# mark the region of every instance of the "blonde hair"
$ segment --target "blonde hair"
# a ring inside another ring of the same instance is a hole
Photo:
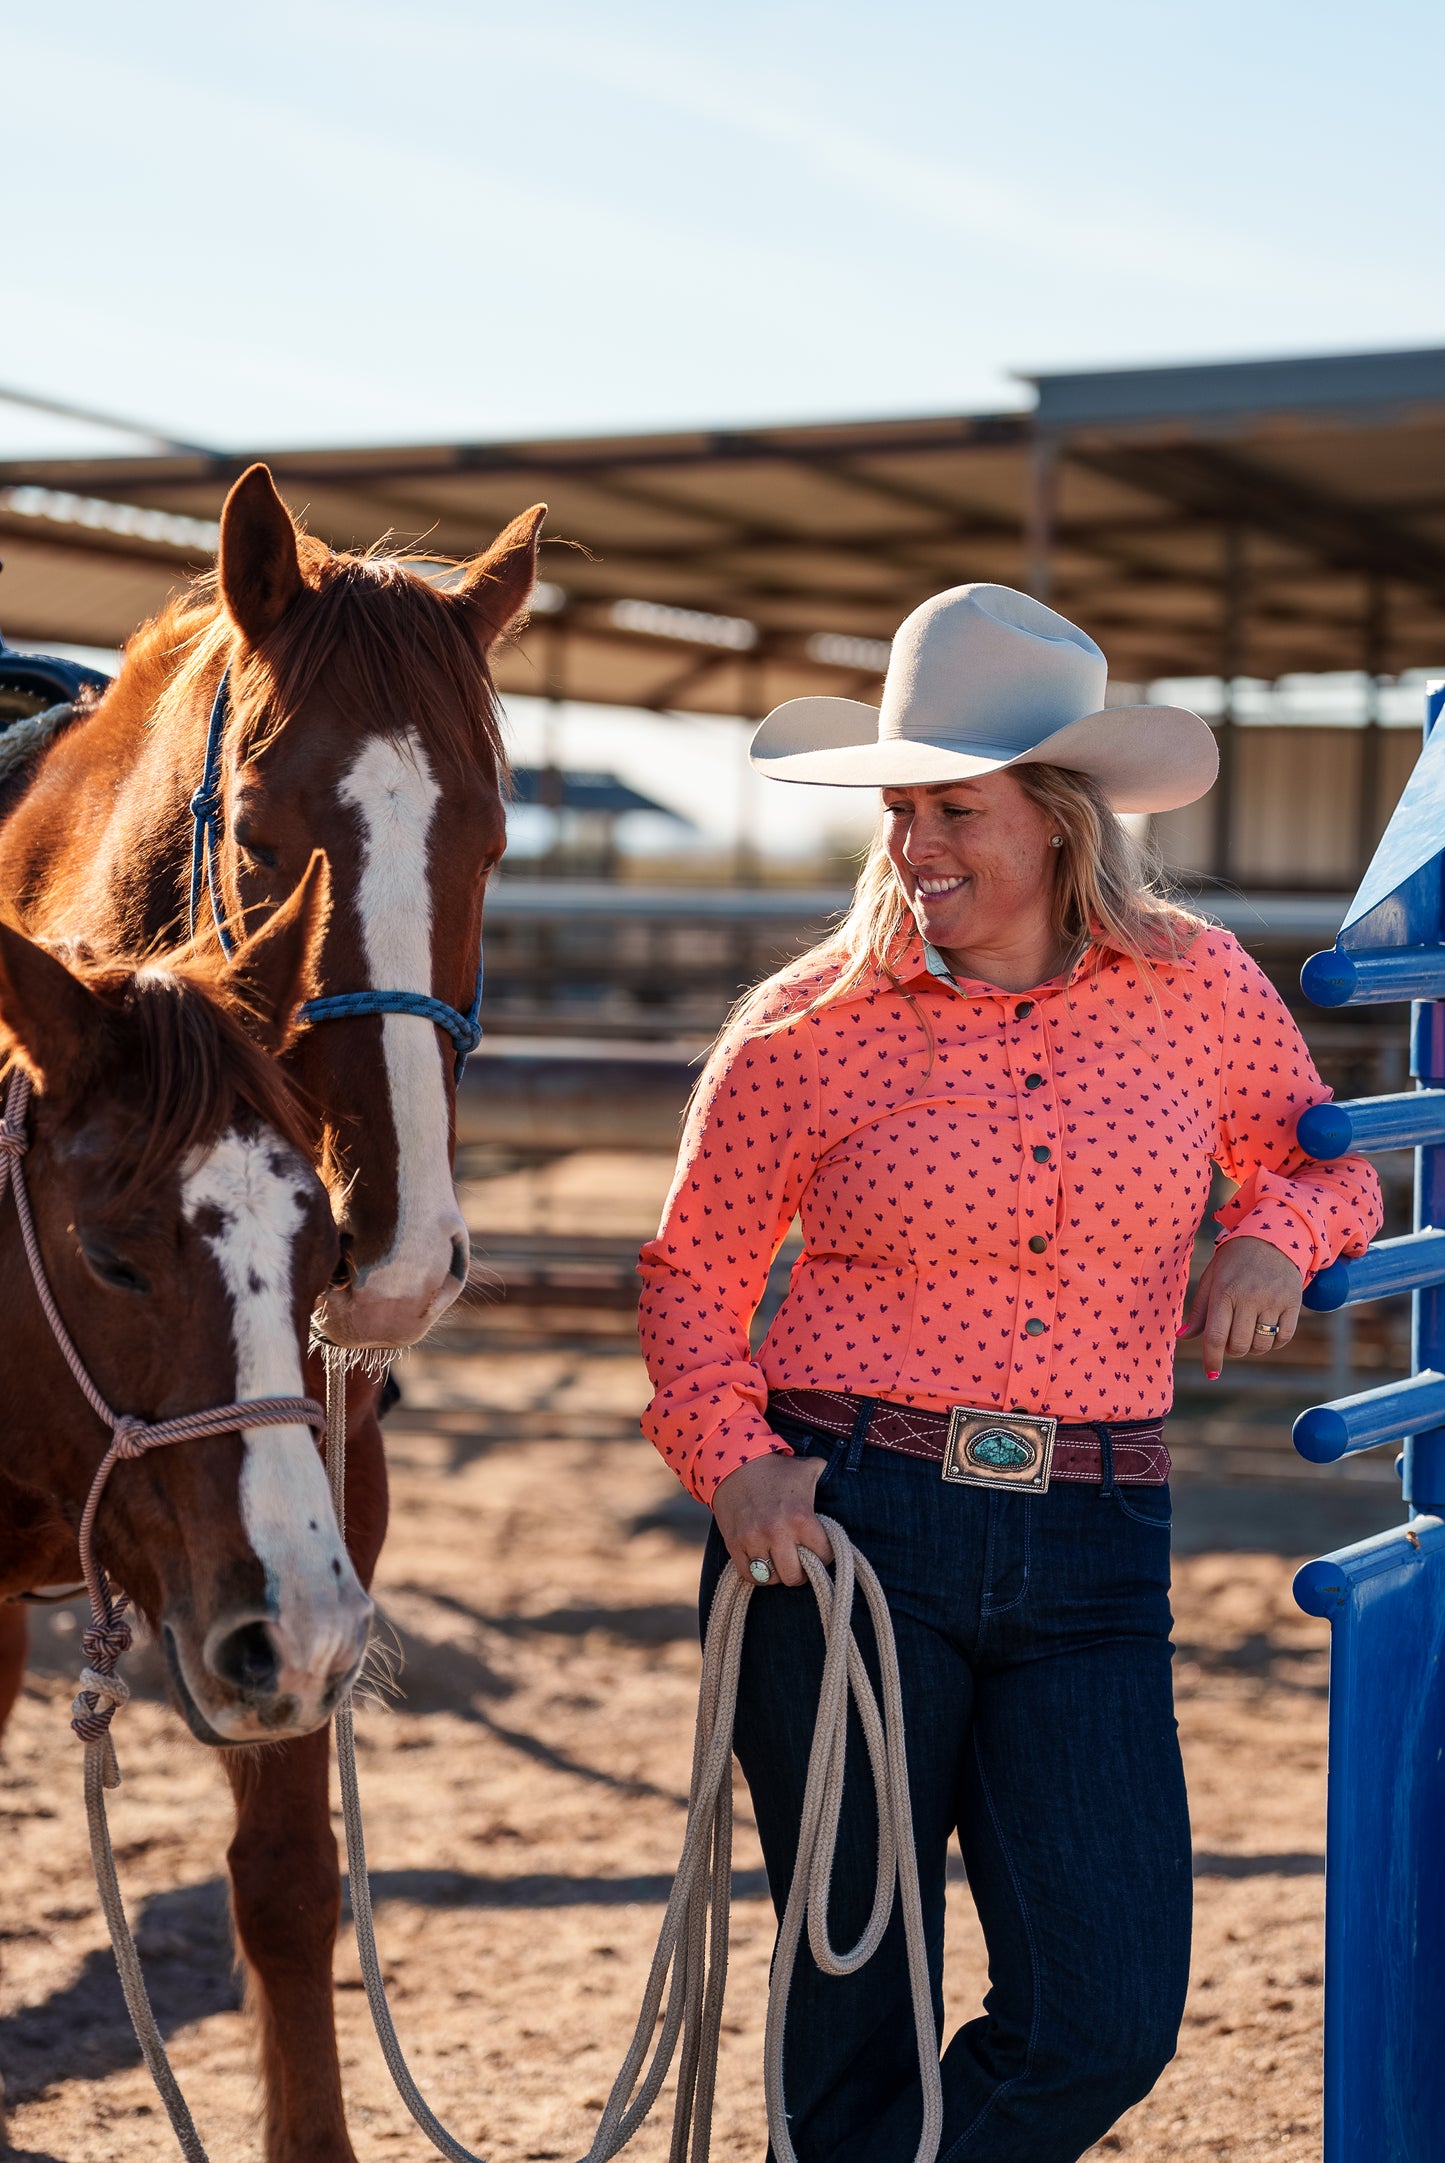
[[[1082,772],[1040,762],[1011,768],[1027,798],[1043,812],[1061,839],[1053,869],[1051,921],[1061,945],[1072,955],[1092,943],[1096,968],[1111,951],[1133,961],[1152,988],[1153,965],[1178,959],[1202,926],[1202,920],[1173,905],[1163,890],[1158,863],[1113,812],[1098,782]],[[850,911],[833,931],[791,965],[747,994],[730,1017],[729,1026],[755,1019],[766,1035],[849,995],[875,971],[901,989],[893,964],[901,943],[914,930],[912,912],[888,854],[885,819],[880,819],[857,881]],[[761,1018],[782,987],[822,975],[826,981],[805,1004]]]

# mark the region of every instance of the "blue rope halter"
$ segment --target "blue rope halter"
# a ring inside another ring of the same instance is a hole
[[[221,946],[228,960],[236,949],[227,927],[221,894],[217,851],[224,825],[220,786],[221,751],[230,708],[229,667],[218,683],[209,718],[202,777],[189,805],[193,826],[188,915],[189,936],[195,937],[204,884]],[[479,1019],[483,988],[483,968],[480,953],[475,994],[467,1014],[428,994],[403,990],[369,990],[323,995],[303,1003],[299,1016],[309,1023],[376,1015],[409,1014],[428,1020],[450,1038],[456,1049],[455,1076],[459,1082],[469,1053],[475,1049],[483,1037]]]

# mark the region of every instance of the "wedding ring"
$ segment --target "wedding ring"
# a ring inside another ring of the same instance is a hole
[[[755,1582],[762,1586],[772,1582],[773,1572],[770,1560],[766,1557],[755,1557],[750,1559],[749,1570]]]
[[[1279,1335],[1279,1325],[1270,1325],[1256,1324],[1255,1329],[1255,1334],[1263,1334],[1273,1339]]]

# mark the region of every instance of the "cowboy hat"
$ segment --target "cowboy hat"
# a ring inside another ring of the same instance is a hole
[[[1194,713],[1168,706],[1104,706],[1107,670],[1104,653],[1086,633],[1031,596],[997,584],[977,583],[951,589],[924,602],[905,619],[894,638],[880,708],[842,697],[813,696],[788,700],[764,718],[752,740],[750,757],[757,770],[777,780],[860,787],[940,785],[1023,763],[1050,763],[1093,775],[1117,812],[1157,812],[1188,804],[1207,792],[1217,775],[1218,753],[1212,729]]]

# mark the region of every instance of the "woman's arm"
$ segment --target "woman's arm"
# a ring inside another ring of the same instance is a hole
[[[1261,969],[1231,940],[1227,942],[1217,1162],[1240,1189],[1216,1216],[1224,1231],[1193,1301],[1184,1334],[1203,1334],[1205,1372],[1217,1374],[1224,1354],[1262,1353],[1293,1335],[1303,1285],[1342,1254],[1362,1254],[1383,1220],[1379,1184],[1373,1165],[1355,1155],[1323,1163],[1308,1158],[1295,1141],[1295,1124],[1304,1109],[1329,1098],[1293,1018]],[[1274,1337],[1258,1332],[1259,1323],[1278,1328]]]
[[[656,1393],[643,1418],[643,1428],[690,1491],[709,1504],[719,1483],[756,1457],[790,1453],[766,1422],[767,1384],[749,1348],[749,1327],[817,1158],[819,1121],[818,1069],[811,1025],[804,1020],[771,1036],[736,1032],[713,1056],[694,1100],[658,1236],[641,1251],[639,1325],[643,1352]]]

